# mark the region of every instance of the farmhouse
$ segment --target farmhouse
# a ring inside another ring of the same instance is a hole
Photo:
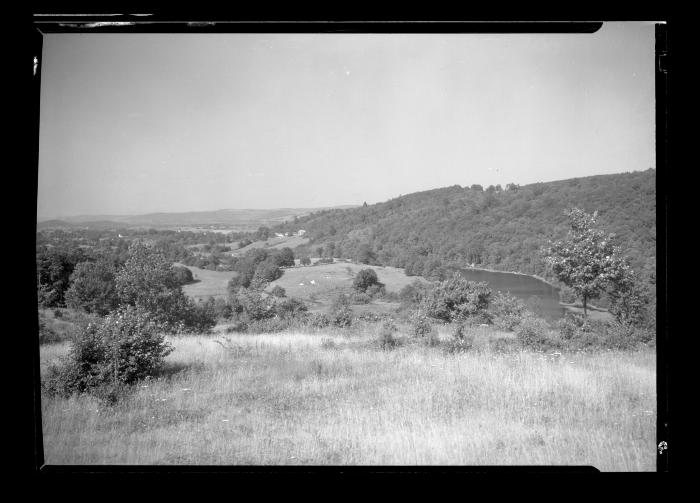
[[[298,229],[297,235],[299,236],[303,236],[306,232],[305,230],[301,229],[299,231]]]

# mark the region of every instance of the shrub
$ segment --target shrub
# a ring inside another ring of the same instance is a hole
[[[55,318],[59,319],[63,318],[63,311],[59,308],[57,308],[53,310],[53,314]]]
[[[570,340],[577,336],[580,329],[583,326],[584,322],[583,316],[567,313],[565,316],[557,321],[557,328],[563,340]]]
[[[334,300],[331,306],[329,316],[332,324],[339,327],[349,327],[352,323],[353,314],[349,304],[350,304],[349,299],[346,295],[340,293]]]
[[[368,287],[365,293],[371,298],[373,298],[384,295],[386,293],[385,286],[382,284],[375,284]]]
[[[79,309],[102,316],[118,306],[119,301],[116,289],[115,276],[116,272],[113,264],[106,260],[102,259],[95,262],[82,262],[77,264],[70,278],[71,283],[65,294],[65,302],[68,307]]]
[[[284,288],[278,285],[277,285],[271,290],[270,294],[276,297],[284,297],[286,296],[286,292]]]
[[[474,337],[472,333],[467,333],[466,326],[462,323],[458,323],[446,346],[446,350],[451,353],[458,353],[470,351],[472,349],[474,341]]]
[[[309,256],[304,256],[300,258],[300,265],[305,266],[307,266],[311,264],[311,260]]]
[[[230,318],[233,314],[233,310],[230,304],[223,298],[217,297],[214,302],[214,312],[217,319],[225,320]]]
[[[414,280],[411,284],[405,286],[400,290],[399,295],[401,302],[407,306],[411,306],[419,304],[427,291],[428,288],[426,284],[418,280]]]
[[[276,315],[281,318],[290,320],[295,319],[301,319],[305,317],[308,311],[308,308],[304,302],[300,299],[292,297],[293,298],[286,298],[275,303],[274,310]]]
[[[486,312],[492,293],[486,282],[476,282],[468,281],[455,273],[451,279],[438,283],[428,290],[421,303],[422,307],[429,316],[446,322],[461,321],[480,314],[482,318],[488,317]]]
[[[268,259],[258,264],[256,268],[251,283],[255,283],[260,284],[269,283],[278,279],[282,276],[283,272],[276,263],[274,259]]]
[[[131,384],[156,372],[172,349],[159,331],[157,324],[150,320],[150,314],[142,309],[126,306],[108,315],[99,323],[91,323],[81,329],[74,340],[68,356],[64,361],[63,366],[51,368],[44,388],[49,392],[67,395],[77,392],[92,391],[104,385],[118,386]]]
[[[517,338],[524,347],[539,348],[547,346],[549,341],[549,327],[545,320],[530,315],[526,315],[516,329]]]
[[[365,292],[371,286],[379,284],[378,277],[375,270],[367,268],[359,271],[353,280],[353,287],[356,291],[361,292]]]
[[[395,347],[397,342],[393,334],[398,330],[393,320],[388,319],[383,321],[379,328],[378,339],[379,344],[382,349],[391,349]]]
[[[411,314],[409,320],[410,326],[410,330],[411,334],[417,337],[424,337],[434,331],[434,328],[429,318],[425,312],[418,310]]]
[[[189,268],[181,266],[173,266],[173,273],[178,284],[182,285],[186,285],[190,283],[194,282],[193,274]]]
[[[217,317],[217,309],[215,300],[210,297],[204,303],[196,304],[190,298],[183,308],[180,325],[177,328],[176,332],[183,333],[207,333],[216,325]]]
[[[489,306],[489,310],[494,325],[501,330],[512,331],[519,325],[525,313],[526,309],[525,304],[519,299],[509,293],[504,294],[499,291]]]
[[[308,318],[307,322],[311,327],[316,328],[323,328],[327,327],[331,324],[331,320],[326,314],[322,313],[314,313]]]
[[[281,250],[273,254],[272,258],[274,263],[279,267],[294,267],[294,254],[292,249],[288,247],[283,247]]]
[[[355,291],[357,292],[353,292],[350,298],[353,303],[358,304],[366,304],[370,303],[372,299],[370,295],[364,292],[359,292]]]

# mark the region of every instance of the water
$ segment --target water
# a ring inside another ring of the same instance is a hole
[[[471,269],[459,269],[460,274],[469,281],[486,282],[494,292],[500,291],[504,293],[510,293],[524,301],[530,310],[550,321],[556,321],[564,316],[565,310],[559,303],[559,290],[547,283],[531,276],[502,272],[494,272]]]

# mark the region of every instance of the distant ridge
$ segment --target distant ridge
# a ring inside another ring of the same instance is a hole
[[[241,229],[255,227],[262,225],[276,225],[295,217],[300,217],[318,211],[332,209],[347,209],[357,207],[356,204],[330,207],[301,208],[249,209],[224,209],[212,211],[180,212],[161,212],[138,215],[83,215],[46,219],[38,219],[37,224],[38,229],[57,227],[90,227],[99,228],[119,226],[130,227],[134,226],[145,227],[188,227],[229,226]]]

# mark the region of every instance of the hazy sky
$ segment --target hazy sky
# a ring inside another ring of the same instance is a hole
[[[595,34],[565,35],[386,34],[47,34],[43,46],[38,208],[38,218],[90,214],[135,214],[162,211],[191,211],[236,208],[312,207],[380,202],[402,194],[451,185],[526,183],[655,168],[654,28],[652,23],[609,23]]]

